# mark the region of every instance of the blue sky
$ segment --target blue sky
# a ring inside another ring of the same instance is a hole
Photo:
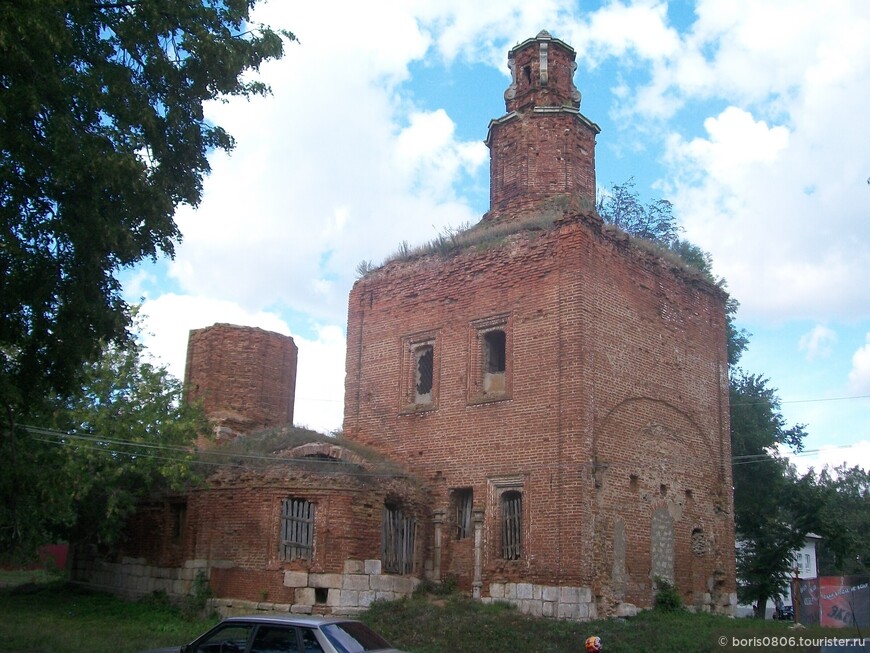
[[[295,422],[326,431],[341,427],[347,295],[361,260],[379,263],[402,243],[421,244],[446,229],[476,222],[488,208],[488,151],[483,143],[489,121],[504,114],[508,49],[544,29],[576,48],[582,113],[601,127],[596,152],[599,187],[634,179],[642,200],[669,199],[688,239],[706,249],[741,307],[737,321],[753,335],[740,366],[766,376],[779,393],[787,422],[807,424],[809,453],[794,460],[802,466],[846,462],[870,468],[870,133],[870,5],[864,1],[753,0],[654,2],[485,1],[435,0],[304,3],[271,1],[259,6],[254,19],[293,31],[299,38],[281,61],[264,65],[259,76],[273,87],[272,97],[209,106],[209,117],[233,134],[238,144],[231,156],[216,152],[199,209],[182,208],[176,216],[184,237],[174,260],[140,266],[123,276],[129,301],[144,298],[148,349],[181,378],[189,330],[225,321],[292,334],[300,349]]]

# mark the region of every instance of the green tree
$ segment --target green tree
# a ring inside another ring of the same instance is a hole
[[[161,367],[149,362],[140,345],[133,341],[123,346],[107,343],[99,360],[84,367],[81,390],[70,396],[57,396],[44,404],[45,409],[28,416],[31,421],[15,431],[18,447],[11,447],[16,457],[0,456],[0,550],[24,558],[40,543],[61,540],[99,544],[115,543],[125,521],[140,498],[159,490],[179,489],[194,478],[191,465],[197,436],[208,432],[208,424],[201,410],[183,401],[181,383]]]
[[[636,190],[634,178],[631,178],[621,184],[614,184],[608,192],[602,194],[598,201],[597,211],[603,220],[634,236],[657,242],[666,247],[670,247],[677,242],[681,230],[673,214],[673,206],[668,200],[660,199],[646,204],[642,203]]]
[[[808,491],[814,495],[808,503],[815,508],[812,514],[812,530],[822,536],[818,551],[819,575],[870,575],[870,473],[859,466],[850,467],[844,464],[831,470],[826,467],[816,476],[812,473],[808,474],[810,487]]]
[[[208,153],[215,148],[231,150],[232,136],[206,119],[203,104],[231,96],[249,96],[267,93],[267,87],[246,75],[268,60],[282,56],[284,39],[294,39],[292,34],[249,24],[249,13],[257,0],[59,0],[18,2],[0,0],[0,240],[0,395],[5,417],[0,433],[8,448],[16,443],[15,419],[51,393],[67,394],[77,387],[83,363],[95,361],[105,342],[122,343],[129,325],[116,272],[149,257],[172,254],[180,235],[173,216],[179,204],[197,205],[201,198],[203,176],[209,172]]]
[[[779,454],[778,447],[784,446],[800,452],[805,432],[802,424],[788,428],[780,411],[780,403],[774,388],[769,387],[767,378],[733,369],[730,385],[730,409],[732,444],[735,526],[738,543],[737,556],[738,595],[741,602],[753,604],[757,616],[762,616],[767,599],[779,595],[786,585],[793,563],[792,553],[803,541],[809,529],[808,521],[796,510],[794,473],[787,460]]]

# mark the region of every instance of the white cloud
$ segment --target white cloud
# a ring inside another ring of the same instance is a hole
[[[677,31],[667,25],[667,14],[668,6],[666,2],[633,2],[629,4],[615,1],[592,13],[581,29],[577,29],[569,35],[576,49],[593,64],[602,57],[623,57],[631,53],[645,60],[656,61],[674,56],[680,50],[680,39]]]
[[[860,440],[851,444],[842,446],[822,446],[817,449],[811,449],[798,454],[792,454],[784,453],[797,468],[800,473],[806,473],[811,467],[817,475],[826,465],[831,472],[837,467],[844,465],[848,467],[858,466],[865,470],[870,470],[870,440]]]
[[[837,341],[836,333],[831,329],[823,325],[816,325],[811,331],[801,336],[799,343],[799,350],[806,352],[806,360],[811,361],[820,358],[826,358],[831,354],[833,344]]]
[[[451,197],[453,193],[452,186],[462,170],[474,171],[488,160],[488,151],[484,142],[457,143],[454,136],[455,126],[443,108],[432,112],[413,112],[409,117],[409,125],[398,134],[394,149],[396,169],[403,175],[409,188],[415,188],[433,198],[442,197]]]
[[[535,2],[524,0],[503,0],[499,2],[468,2],[464,0],[420,0],[409,4],[421,23],[432,35],[438,52],[448,63],[460,57],[470,61],[485,61],[507,74],[506,61],[506,49],[546,29],[556,37],[562,38],[556,31],[561,30],[570,19],[570,13],[577,4],[571,0],[539,0]]]
[[[640,102],[644,90],[695,110],[698,101],[727,101],[731,106],[704,121],[705,137],[687,138],[674,131],[668,139],[668,160],[673,175],[662,183],[687,229],[687,236],[712,253],[717,272],[728,280],[730,290],[741,303],[741,317],[751,320],[822,319],[866,319],[870,314],[863,279],[870,277],[870,223],[867,219],[868,189],[865,180],[870,169],[870,133],[855,127],[863,123],[870,97],[870,8],[862,3],[836,2],[829,5],[748,1],[731,3],[700,2],[694,31],[684,40],[684,52],[654,69],[651,84],[635,95],[635,110],[642,114],[650,101]],[[692,75],[680,76],[685,61],[691,61]]]
[[[335,325],[317,327],[317,339],[311,340],[303,338],[293,337],[299,349],[294,421],[296,425],[305,426],[323,432],[330,432],[341,428],[343,416],[344,380],[346,341],[343,328]]]
[[[733,186],[752,174],[754,166],[758,164],[766,165],[775,164],[789,144],[789,130],[782,126],[769,127],[763,119],[756,121],[750,113],[742,109],[732,106],[727,108],[717,116],[708,118],[703,123],[709,138],[696,138],[686,143],[677,135],[670,144],[670,155],[690,168],[701,169],[723,186]]]
[[[866,337],[866,343],[855,352],[852,357],[852,367],[848,377],[851,391],[858,394],[865,394],[870,393],[870,332]]]

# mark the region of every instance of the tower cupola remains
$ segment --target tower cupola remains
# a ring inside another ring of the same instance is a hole
[[[508,53],[508,65],[511,71],[511,83],[505,93],[507,114],[491,121],[486,143],[490,150],[490,210],[483,218],[484,223],[494,224],[519,220],[531,210],[570,208],[574,210],[593,207],[595,202],[595,138],[601,129],[579,112],[581,96],[573,81],[576,65],[574,48],[542,31],[538,35],[519,44]]]

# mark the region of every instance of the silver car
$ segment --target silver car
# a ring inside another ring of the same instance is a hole
[[[182,647],[158,649],[142,653],[364,653],[377,651],[383,653],[402,653],[363,623],[350,619],[310,616],[263,616],[253,615],[227,618],[192,642]]]

